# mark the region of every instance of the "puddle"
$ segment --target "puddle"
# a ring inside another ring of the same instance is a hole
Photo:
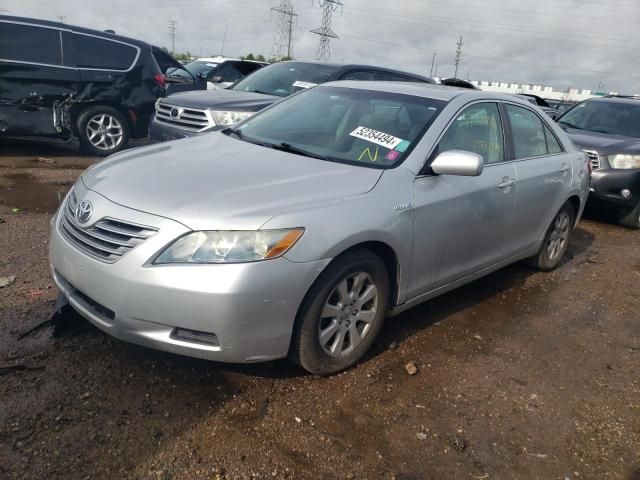
[[[19,174],[4,175],[4,177],[10,180],[13,185],[0,187],[0,204],[6,207],[13,208],[18,208],[22,211],[49,213],[54,213],[57,209],[62,200],[73,184],[73,182],[66,182],[62,184],[48,184],[38,183],[36,177],[28,174],[19,173]]]

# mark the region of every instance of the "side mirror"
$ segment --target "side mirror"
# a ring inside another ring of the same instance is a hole
[[[457,150],[451,150],[440,153],[431,164],[432,171],[437,174],[463,176],[479,176],[483,170],[483,159],[481,155],[467,151]]]
[[[197,81],[201,81],[206,80],[206,75],[202,73],[197,73],[195,78]]]

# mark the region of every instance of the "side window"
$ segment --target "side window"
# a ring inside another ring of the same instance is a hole
[[[76,55],[76,63],[79,68],[87,68],[117,70],[127,70],[132,66],[137,54],[137,49],[131,46],[109,40],[81,34],[74,34]]]
[[[547,146],[542,121],[535,113],[527,109],[509,104],[506,104],[506,110],[510,122],[513,140],[515,159],[522,159],[539,156],[547,154]]]
[[[61,42],[60,31],[55,29],[0,22],[0,58],[10,60],[56,65],[61,65],[62,61]]]
[[[545,125],[544,127],[546,139],[547,149],[547,154],[555,154],[562,153],[563,149],[559,142],[552,132],[549,127]]]
[[[359,71],[354,70],[350,71],[343,75],[342,80],[356,80],[371,81],[375,80],[375,75],[373,71],[367,71],[363,70]]]
[[[504,161],[504,144],[500,117],[497,105],[493,103],[480,103],[468,107],[454,120],[440,141],[437,149],[438,153],[451,150],[461,150],[476,153],[482,156],[486,165]]]
[[[263,66],[259,64],[251,62],[234,62],[235,67],[240,71],[243,76],[245,76],[261,68]]]
[[[394,81],[409,82],[413,82],[413,79],[411,78],[400,75],[390,73],[386,72],[377,72],[376,76],[378,81]]]
[[[244,76],[241,71],[240,71],[234,66],[232,62],[224,62],[221,66],[214,70],[208,75],[208,79],[211,80],[215,77],[221,77],[221,82],[235,82],[235,81],[243,78]]]

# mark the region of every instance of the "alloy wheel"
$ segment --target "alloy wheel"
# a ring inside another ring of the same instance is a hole
[[[86,136],[91,145],[98,149],[106,151],[116,149],[122,142],[124,138],[124,130],[122,125],[117,118],[111,115],[103,113],[99,113],[90,118],[86,125]]]
[[[319,332],[319,340],[324,352],[333,357],[341,357],[349,354],[358,346],[369,333],[379,307],[379,292],[370,275],[364,272],[358,272],[350,274],[341,280],[329,295],[320,315]]]
[[[558,256],[563,254],[569,237],[570,223],[570,215],[564,210],[559,213],[554,221],[553,229],[549,237],[549,240],[547,246],[547,255],[550,260],[556,260]]]

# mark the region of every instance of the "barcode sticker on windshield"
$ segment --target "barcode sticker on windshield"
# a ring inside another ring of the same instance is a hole
[[[306,89],[311,88],[317,86],[317,83],[308,82],[302,81],[296,81],[293,83],[293,87],[305,88]]]
[[[393,149],[403,141],[403,140],[392,135],[362,126],[360,126],[353,131],[348,135],[380,145],[388,149]]]

